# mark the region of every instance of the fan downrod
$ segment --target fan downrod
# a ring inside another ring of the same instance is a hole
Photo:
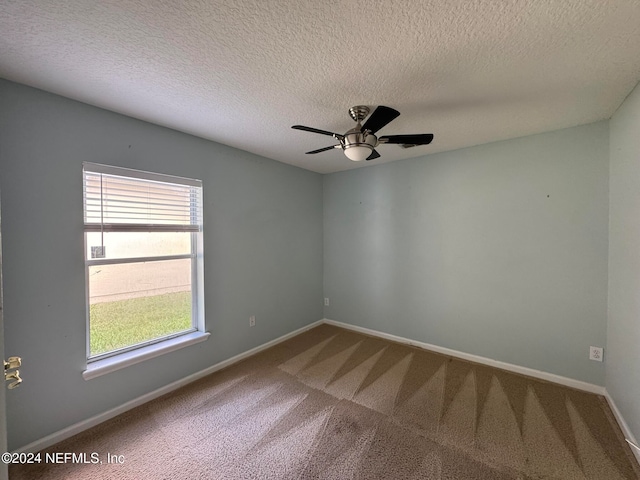
[[[361,105],[359,106],[354,106],[349,109],[349,113],[351,117],[355,122],[359,123],[363,120],[369,115],[370,111],[369,107]]]

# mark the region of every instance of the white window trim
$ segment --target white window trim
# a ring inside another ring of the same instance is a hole
[[[185,335],[180,335],[176,337],[119,354],[89,363],[82,374],[85,380],[89,380],[118,370],[173,351],[205,341],[210,336],[209,332],[196,331]]]
[[[192,269],[192,285],[195,289],[193,293],[192,308],[192,319],[193,329],[177,333],[166,339],[160,339],[152,343],[144,343],[138,347],[134,346],[128,348],[121,353],[114,353],[108,356],[95,359],[87,358],[86,368],[82,374],[84,379],[88,380],[164,354],[202,342],[208,339],[210,333],[205,331],[204,306],[204,281],[203,240],[202,227],[196,232],[192,232],[192,254],[180,255],[180,257],[191,257],[194,265]],[[171,183],[180,183],[193,186],[202,186],[201,182],[197,180],[179,177],[84,162],[82,168],[92,172],[111,174]],[[89,280],[87,276],[86,283],[87,355],[90,351],[89,324]],[[88,272],[88,264],[119,263],[118,259],[114,261],[87,260],[85,256],[85,272]],[[86,242],[86,232],[92,228],[85,228],[83,232]],[[134,259],[123,259],[124,264]],[[86,246],[83,255],[86,256]],[[142,260],[136,257],[135,261]]]

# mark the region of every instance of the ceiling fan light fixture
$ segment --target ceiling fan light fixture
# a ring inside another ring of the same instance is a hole
[[[370,145],[366,144],[361,144],[359,145],[355,145],[345,146],[344,153],[346,157],[353,161],[363,161],[371,155],[373,149]]]
[[[362,132],[361,133],[359,123],[357,128],[348,132],[344,135],[343,147],[344,153],[346,157],[353,161],[362,161],[367,159],[371,154],[377,143],[377,139],[375,135],[370,134],[367,132]]]

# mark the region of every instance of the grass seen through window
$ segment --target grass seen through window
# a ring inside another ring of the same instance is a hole
[[[137,344],[192,328],[191,315],[191,291],[180,292],[101,303],[90,304],[90,351],[92,356]]]

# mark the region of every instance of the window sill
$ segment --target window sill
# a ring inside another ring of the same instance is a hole
[[[167,353],[207,340],[211,333],[197,331],[138,349],[124,353],[88,364],[86,370],[82,373],[84,380],[89,380],[100,376]]]

